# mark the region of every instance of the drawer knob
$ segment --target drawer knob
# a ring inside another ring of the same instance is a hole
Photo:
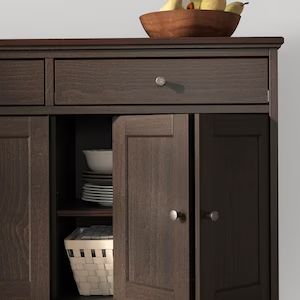
[[[170,219],[173,221],[180,220],[180,221],[184,221],[185,219],[185,215],[182,213],[175,210],[171,210],[169,214]]]
[[[217,222],[219,220],[220,216],[219,212],[217,211],[211,211],[213,212],[206,213],[204,217],[206,218],[204,219],[207,219],[213,222]]]
[[[157,85],[157,86],[161,87],[165,86],[167,82],[165,78],[160,76],[158,76],[157,78],[156,76],[155,82]]]

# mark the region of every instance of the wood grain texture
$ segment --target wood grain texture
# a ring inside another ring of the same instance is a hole
[[[149,46],[153,45],[160,46],[174,45],[179,46],[191,45],[195,46],[200,45],[204,47],[227,47],[225,46],[234,47],[274,47],[279,48],[284,41],[282,37],[236,37],[232,38],[224,37],[204,37],[200,38],[191,38],[169,39],[130,38],[116,39],[36,39],[0,40],[0,51],[8,47],[24,48],[29,47],[50,47],[54,48],[61,47],[70,47],[74,48],[79,47],[88,47],[92,48],[99,47],[116,47]]]
[[[55,60],[55,104],[59,105],[132,104],[216,104],[224,103],[231,104],[268,103],[268,60],[264,58],[245,59],[241,58],[230,58],[224,59],[171,59],[165,60],[161,59],[141,60],[143,59],[127,60],[122,59],[116,60]],[[168,81],[164,87],[158,87],[155,82],[155,77],[162,76]]]
[[[53,106],[54,104],[54,60],[51,58],[46,58],[45,61],[45,105],[48,106]]]
[[[125,105],[121,106],[113,105],[89,106],[65,106],[43,107],[32,107],[28,106],[16,107],[0,107],[0,114],[3,115],[46,115],[101,115],[109,114],[118,115],[127,115],[138,114],[142,115],[153,114],[187,113],[222,113],[220,114],[229,113],[255,113],[260,114],[269,112],[269,104],[235,105],[205,105],[198,105]]]
[[[189,230],[188,219],[184,222],[171,222],[168,215],[171,209],[176,209],[189,216],[189,179],[188,132],[188,115],[164,116],[136,116],[120,117],[113,123],[114,175],[115,196],[114,213],[115,260],[115,298],[119,300],[146,300],[189,299]],[[160,135],[157,124],[161,124]],[[139,130],[133,128],[134,123]]]
[[[49,216],[48,201],[49,196],[48,167],[48,117],[19,117],[12,118],[0,117],[0,155],[1,159],[0,172],[0,205],[1,217],[0,236],[2,243],[0,250],[1,269],[0,274],[0,293],[2,297],[9,299],[30,299],[34,300],[49,299],[49,268],[48,264],[49,228],[48,220]]]
[[[57,216],[64,217],[112,217],[113,212],[112,208],[102,207],[96,204],[92,205],[82,203],[80,203],[85,201],[79,200],[77,201],[73,201],[72,205],[70,203],[57,211]]]
[[[206,47],[197,45],[186,45],[171,45],[159,46],[155,45],[139,48],[125,46],[116,48],[106,47],[99,49],[91,48],[71,48],[57,47],[54,49],[34,49],[34,51],[30,51],[24,49],[17,49],[20,51],[1,51],[2,49],[0,46],[0,59],[45,59],[45,57],[48,59],[76,59],[80,58],[84,59],[125,58],[177,58],[184,57],[188,58],[211,57],[269,57],[269,48],[242,47],[242,46],[232,48],[219,46],[219,47],[212,48],[207,45]]]
[[[60,300],[87,300],[87,296],[77,296],[73,295],[71,296],[65,296],[64,298],[64,296],[59,299]],[[113,296],[88,296],[88,300],[112,300],[114,299]]]
[[[270,300],[270,249],[269,184],[269,127],[267,115],[249,115],[245,116],[237,115],[206,115],[200,117],[200,150],[200,178],[196,178],[196,185],[200,185],[200,204],[201,210],[197,212],[196,219],[201,220],[200,229],[200,246],[200,271],[200,298],[207,300],[236,300],[243,299]],[[206,213],[215,210],[220,212],[220,219],[215,223],[203,218]]]
[[[200,180],[201,160],[200,158],[201,154],[200,145],[200,114],[195,114],[194,119],[194,178],[190,178],[193,180],[193,184],[195,189],[194,204],[195,235],[194,238],[195,245],[194,249],[195,269],[195,300],[202,300],[201,297],[201,253],[201,218],[198,216],[201,216],[201,204],[200,193],[201,189]]]
[[[270,72],[269,80],[270,90],[270,108],[269,112],[270,122],[270,213],[271,219],[270,221],[271,247],[271,300],[279,300],[279,283],[278,250],[278,56],[277,51],[270,50]]]
[[[44,60],[0,60],[0,105],[44,105]]]

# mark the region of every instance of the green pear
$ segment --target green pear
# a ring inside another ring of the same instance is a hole
[[[201,4],[202,0],[197,0],[193,1],[194,5],[194,9],[200,9],[201,8]]]
[[[160,11],[167,11],[172,10],[181,9],[183,8],[182,3],[183,0],[167,0],[167,1],[160,9]]]
[[[241,14],[243,10],[245,5],[250,3],[248,2],[244,3],[240,2],[235,2],[228,4],[225,9],[226,12],[231,12],[239,15]]]
[[[226,0],[202,0],[201,5],[201,10],[217,10],[224,11],[224,10],[226,6]]]

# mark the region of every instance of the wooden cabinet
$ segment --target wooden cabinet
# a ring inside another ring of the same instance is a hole
[[[44,299],[49,299],[49,254],[48,250],[49,244],[49,201],[48,134],[48,117],[0,117],[0,235],[1,244],[0,251],[0,289],[1,299],[31,299],[35,300]]]
[[[77,228],[93,225],[112,225],[114,235],[114,296],[90,296],[93,300],[278,300],[278,254],[277,127],[278,104],[277,85],[277,52],[283,42],[283,38],[188,38],[175,40],[140,39],[96,40],[44,40],[0,41],[0,298],[7,300],[81,300],[85,297],[79,295],[64,245],[64,239]],[[113,149],[113,207],[109,208],[82,201],[82,188],[86,178],[91,175],[82,150]],[[87,274],[97,281],[94,270]]]
[[[121,300],[132,300],[136,299],[153,300],[189,299],[189,140],[188,115],[167,115],[157,116],[133,116],[119,117],[114,123],[113,133],[115,202],[114,207],[115,268],[114,272],[115,284],[115,298]],[[183,216],[177,220],[171,220],[169,215],[171,211],[176,211]]]
[[[269,158],[269,121],[267,115],[249,115],[245,116],[237,115],[213,115],[209,116],[200,116],[199,129],[199,147],[196,151],[200,151],[200,177],[196,179],[196,184],[200,185],[200,190],[198,210],[196,216],[199,220],[200,226],[199,234],[200,244],[201,281],[200,286],[201,299],[210,300],[225,300],[252,299],[263,300],[270,299],[270,231]],[[213,213],[218,213],[218,219],[213,219]]]
[[[208,104],[215,103],[268,103],[268,60],[264,58],[183,58],[179,59],[161,58],[159,59],[121,59],[115,60],[111,59],[59,60],[55,60],[55,104],[59,105],[132,104],[189,104],[204,103]],[[156,85],[156,77],[163,77],[166,81],[164,86]]]
[[[44,105],[44,59],[32,60],[14,60],[8,59],[4,60],[0,59],[0,105],[12,106],[31,105]]]

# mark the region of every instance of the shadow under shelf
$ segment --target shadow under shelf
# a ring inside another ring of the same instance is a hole
[[[78,199],[72,203],[67,204],[57,210],[57,216],[60,217],[112,217],[113,215],[113,208],[111,207],[106,207],[95,204],[90,204]]]

